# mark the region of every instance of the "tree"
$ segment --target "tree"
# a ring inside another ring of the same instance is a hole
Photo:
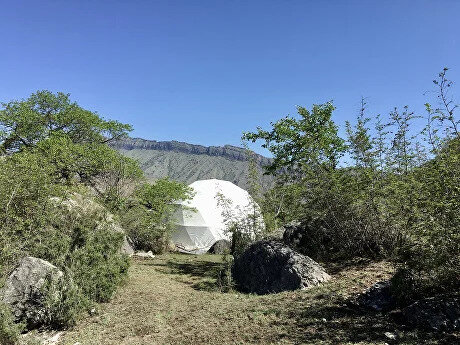
[[[364,99],[355,126],[347,123],[348,145],[338,134],[338,128],[332,119],[333,106],[330,102],[322,105],[314,105],[311,111],[298,107],[299,118],[286,117],[272,124],[272,129],[268,131],[258,128],[257,132],[244,134],[244,138],[251,141],[264,140],[263,146],[269,149],[274,156],[273,163],[267,172],[277,176],[277,185],[267,196],[272,197],[266,200],[272,204],[264,207],[284,222],[294,220],[301,221],[309,243],[304,252],[318,259],[328,260],[348,257],[358,255],[375,257],[381,255],[387,248],[391,248],[393,237],[384,235],[384,231],[378,226],[382,224],[379,214],[378,199],[374,183],[377,177],[375,141],[371,136],[368,126],[369,119],[365,115],[365,103]],[[355,161],[355,166],[339,167],[338,163],[347,150]]]
[[[266,148],[273,154],[274,158],[272,164],[267,167],[269,173],[276,175],[287,173],[292,177],[297,178],[301,178],[310,171],[320,169],[335,169],[346,148],[343,140],[338,135],[338,128],[331,118],[334,107],[331,102],[320,105],[313,105],[311,112],[303,107],[298,106],[297,111],[300,118],[296,118],[287,116],[272,124],[271,132],[258,127],[256,132],[252,133],[248,132],[243,134],[243,139],[254,142],[258,140],[264,140],[262,147]]]
[[[130,125],[111,120],[105,120],[95,113],[82,108],[76,103],[70,101],[70,95],[59,92],[55,94],[44,89],[33,94],[28,98],[24,100],[1,103],[2,107],[0,111],[0,152],[9,153],[20,151],[27,147],[34,147],[42,140],[56,136],[66,136],[73,144],[105,143],[122,136],[132,129]]]
[[[51,174],[57,182],[70,184],[74,182],[81,182],[92,187],[98,194],[104,203],[115,210],[120,207],[121,199],[127,197],[127,193],[123,190],[122,183],[139,181],[143,174],[136,161],[125,157],[105,144],[124,135],[131,130],[131,126],[114,121],[106,121],[97,114],[82,108],[75,103],[70,101],[69,95],[61,93],[54,94],[48,91],[38,91],[25,100],[2,103],[3,108],[0,113],[0,150],[9,155],[31,151],[41,155],[55,169]]]

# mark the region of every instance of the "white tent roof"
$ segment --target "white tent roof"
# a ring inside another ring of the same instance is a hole
[[[254,208],[250,206],[255,204],[248,192],[232,183],[227,181],[214,179],[197,181],[189,185],[194,189],[195,194],[192,200],[180,202],[181,206],[175,215],[176,230],[172,233],[172,239],[180,251],[191,253],[205,253],[217,240],[224,239],[230,240],[230,237],[226,230],[225,219],[223,213],[225,209],[222,205],[222,199],[217,195],[222,194],[225,200],[229,201],[227,210],[236,216],[240,217]]]

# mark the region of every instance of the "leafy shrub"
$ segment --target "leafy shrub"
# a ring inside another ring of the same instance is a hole
[[[456,106],[448,92],[453,83],[446,78],[445,68],[434,82],[438,89],[438,108],[427,105],[426,126],[420,134],[413,122],[419,118],[406,106],[401,110],[395,108],[385,121],[378,115],[373,119],[366,117],[366,105],[364,100],[355,124],[346,123],[347,140],[340,139],[338,129],[331,117],[334,108],[331,103],[313,106],[311,111],[299,106],[297,118],[288,116],[274,123],[269,131],[258,128],[256,132],[244,134],[243,138],[252,141],[263,140],[262,146],[271,151],[274,158],[267,171],[277,177],[277,186],[266,194],[262,209],[269,214],[272,223],[299,220],[303,222],[307,239],[303,243],[305,253],[321,260],[346,260],[355,256],[392,259],[399,268],[394,280],[394,287],[402,299],[414,298],[426,295],[459,291],[460,243],[459,227],[460,161],[460,122],[455,116]]]
[[[104,226],[100,226],[93,218],[89,218],[73,230],[72,249],[68,259],[68,266],[72,273],[76,284],[82,289],[84,295],[92,301],[101,302],[106,302],[111,298],[118,285],[123,281],[127,274],[129,264],[127,256],[119,252],[123,241],[124,234],[113,230]]]
[[[124,190],[124,183],[139,179],[141,174],[137,163],[124,157],[106,145],[109,140],[125,135],[131,126],[112,121],[106,121],[97,114],[82,108],[70,101],[69,96],[61,93],[54,94],[48,91],[38,91],[25,100],[3,103],[0,112],[0,234],[0,280],[6,276],[21,256],[29,255],[45,259],[63,270],[70,279],[51,291],[47,291],[49,313],[47,322],[52,326],[63,327],[72,324],[79,313],[91,302],[107,301],[113,294],[117,286],[127,274],[128,260],[120,251],[124,235],[112,225],[105,209],[86,196],[84,202],[95,208],[86,210],[71,199],[74,192],[91,189],[103,203],[117,211],[129,193]],[[63,200],[67,200],[67,206],[59,205]]]
[[[2,163],[0,167],[0,266],[3,274],[7,273],[20,257],[36,246],[47,242],[47,224],[53,212],[51,203],[49,199],[52,195],[63,195],[62,186],[54,184],[51,176],[52,168],[43,161],[39,155],[29,152],[23,153],[6,157],[1,157]]]
[[[55,216],[49,220],[49,227],[47,233],[47,241],[45,246],[38,245],[33,249],[32,253],[49,261],[59,267],[66,268],[71,276],[74,283],[79,286],[84,296],[92,301],[100,302],[109,300],[118,285],[126,276],[128,267],[128,258],[120,252],[124,237],[124,233],[119,229],[106,209],[87,195],[73,194],[67,200],[55,199]]]
[[[420,182],[415,185],[416,205],[409,233],[410,239],[398,252],[398,265],[399,271],[394,280],[394,285],[397,291],[398,296],[403,300],[441,293],[451,293],[455,291],[460,291],[459,273],[460,261],[460,215],[458,211],[460,207],[460,139],[456,138],[447,142],[435,158],[414,171],[415,179]]]
[[[14,322],[14,318],[8,306],[0,302],[0,344],[9,345],[13,345],[17,342],[19,335],[24,328],[22,324],[18,324]]]
[[[63,276],[56,280],[52,281],[49,278],[42,287],[42,291],[44,298],[44,308],[45,312],[43,316],[43,323],[54,329],[63,329],[68,327],[74,325],[77,319],[83,310],[88,307],[89,300],[83,295],[81,289],[73,282],[71,271],[67,271]]]
[[[144,184],[137,188],[134,199],[126,205],[125,209],[120,212],[123,226],[127,231],[130,238],[133,242],[136,249],[151,251],[155,253],[162,253],[168,248],[171,232],[174,227],[172,216],[178,207],[177,201],[190,199],[192,195],[192,189],[185,184],[177,182],[165,178],[159,180],[152,184]]]
[[[304,242],[305,246],[303,250],[307,255],[324,260],[346,259],[355,256],[377,257],[385,254],[393,248],[397,237],[395,229],[382,219],[378,204],[384,195],[373,193],[377,185],[382,185],[382,173],[379,172],[377,163],[372,151],[373,146],[363,118],[359,119],[359,124],[354,130],[350,125],[348,130],[350,146],[338,136],[338,128],[332,120],[333,104],[328,103],[321,105],[314,105],[311,111],[298,106],[298,118],[287,117],[273,123],[271,132],[260,129],[255,133],[246,133],[243,138],[253,141],[260,139],[266,142],[262,146],[268,148],[274,155],[274,160],[267,170],[278,178],[278,183],[266,196],[262,209],[272,214],[269,218],[277,217],[285,223],[294,220],[302,222],[309,240]],[[340,159],[347,151],[348,146],[353,148],[352,156],[356,158],[356,166],[347,168],[338,166]]]

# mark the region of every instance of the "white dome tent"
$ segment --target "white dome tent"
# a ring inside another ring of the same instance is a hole
[[[263,220],[259,211],[259,207],[253,200],[247,191],[230,182],[216,179],[200,180],[188,185],[194,189],[195,194],[191,200],[180,202],[181,206],[175,214],[176,229],[172,234],[172,239],[179,251],[188,253],[199,254],[207,252],[212,245],[217,241],[223,239],[230,240],[231,234],[228,234],[226,222],[230,217],[234,219],[242,219],[249,216],[252,212],[256,212],[256,221],[259,228],[263,227]]]

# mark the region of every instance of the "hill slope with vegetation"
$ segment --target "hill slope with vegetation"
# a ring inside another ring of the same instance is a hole
[[[153,180],[168,177],[174,180],[189,184],[198,180],[214,178],[229,181],[245,189],[248,189],[248,159],[254,160],[260,175],[260,184],[267,190],[273,183],[273,178],[269,176],[262,176],[263,167],[270,164],[270,159],[255,154],[248,157],[248,152],[243,148],[228,145],[221,147],[214,146],[208,147],[173,141],[167,141],[161,142],[136,138],[124,138],[109,144],[126,156],[137,160],[148,179]]]

